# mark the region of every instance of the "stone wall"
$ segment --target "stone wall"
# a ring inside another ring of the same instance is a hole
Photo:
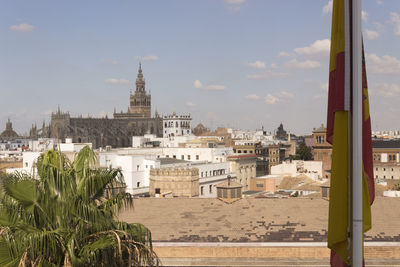
[[[150,196],[156,196],[156,189],[159,189],[161,195],[165,193],[171,192],[172,196],[185,197],[193,197],[199,195],[199,170],[196,168],[170,168],[166,169],[152,169],[150,172]]]

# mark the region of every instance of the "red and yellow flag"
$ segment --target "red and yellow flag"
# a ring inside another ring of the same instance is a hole
[[[350,2],[343,0],[334,0],[333,5],[330,62],[329,87],[327,122],[327,141],[333,145],[332,157],[331,180],[329,211],[328,238],[328,247],[332,249],[331,262],[331,266],[346,266],[348,263],[348,232],[350,201],[348,192],[349,188],[349,169],[350,149],[351,143],[349,139],[349,117],[351,117],[350,60],[349,61],[350,53],[349,49],[350,45],[349,34],[351,27],[349,23],[350,19],[345,19],[345,4]],[[363,60],[362,64],[363,86],[363,119],[362,126],[363,134],[362,138],[363,148],[363,232],[368,231],[371,227],[371,211],[370,206],[373,202],[374,198],[374,186],[372,152],[371,128],[364,52],[363,50],[362,56]]]

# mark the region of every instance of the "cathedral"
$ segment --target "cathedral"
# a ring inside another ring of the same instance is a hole
[[[136,89],[134,93],[130,92],[129,103],[129,107],[126,113],[122,112],[118,113],[114,111],[113,118],[93,118],[71,117],[68,112],[62,112],[59,107],[57,112],[51,114],[51,121],[49,126],[43,125],[42,129],[38,129],[34,125],[30,132],[31,138],[46,137],[57,138],[63,140],[66,138],[72,138],[72,141],[78,143],[92,143],[94,148],[109,146],[116,147],[130,147],[132,144],[132,136],[143,135],[147,133],[154,134],[161,137],[163,133],[162,124],[162,117],[156,112],[154,117],[151,117],[151,95],[146,91],[145,82],[142,71],[140,64],[136,81]]]

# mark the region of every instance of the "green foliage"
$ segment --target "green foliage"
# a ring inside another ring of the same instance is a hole
[[[121,193],[106,199],[104,196],[107,189],[112,189],[113,185],[123,182],[121,171],[114,169],[96,169],[96,156],[90,148],[86,147],[80,151],[72,164],[63,154],[52,150],[48,151],[38,159],[37,170],[40,178],[34,179],[25,175],[16,175],[3,177],[0,190],[0,266],[150,266],[159,265],[159,261],[152,249],[150,231],[141,224],[130,224],[114,220],[116,213],[123,207],[132,205],[132,199],[129,194]]]
[[[311,152],[311,148],[306,145],[305,142],[301,142],[298,146],[296,153],[296,155],[295,159],[304,160],[312,160],[313,158],[313,156]]]

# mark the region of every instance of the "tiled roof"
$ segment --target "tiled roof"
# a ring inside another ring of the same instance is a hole
[[[327,242],[328,212],[329,202],[320,198],[309,199],[305,198],[272,199],[266,198],[245,198],[229,205],[216,199],[204,199],[199,198],[185,199],[180,198],[168,199],[144,198],[134,200],[134,209],[121,212],[119,219],[132,223],[133,222],[142,223],[151,229],[153,242]],[[383,241],[400,242],[400,234],[398,224],[400,220],[400,212],[393,212],[393,207],[400,207],[400,199],[377,197],[372,207],[373,225],[371,230],[366,233],[365,241]]]
[[[373,141],[372,144],[373,148],[400,148],[400,140],[375,140],[377,141]]]

